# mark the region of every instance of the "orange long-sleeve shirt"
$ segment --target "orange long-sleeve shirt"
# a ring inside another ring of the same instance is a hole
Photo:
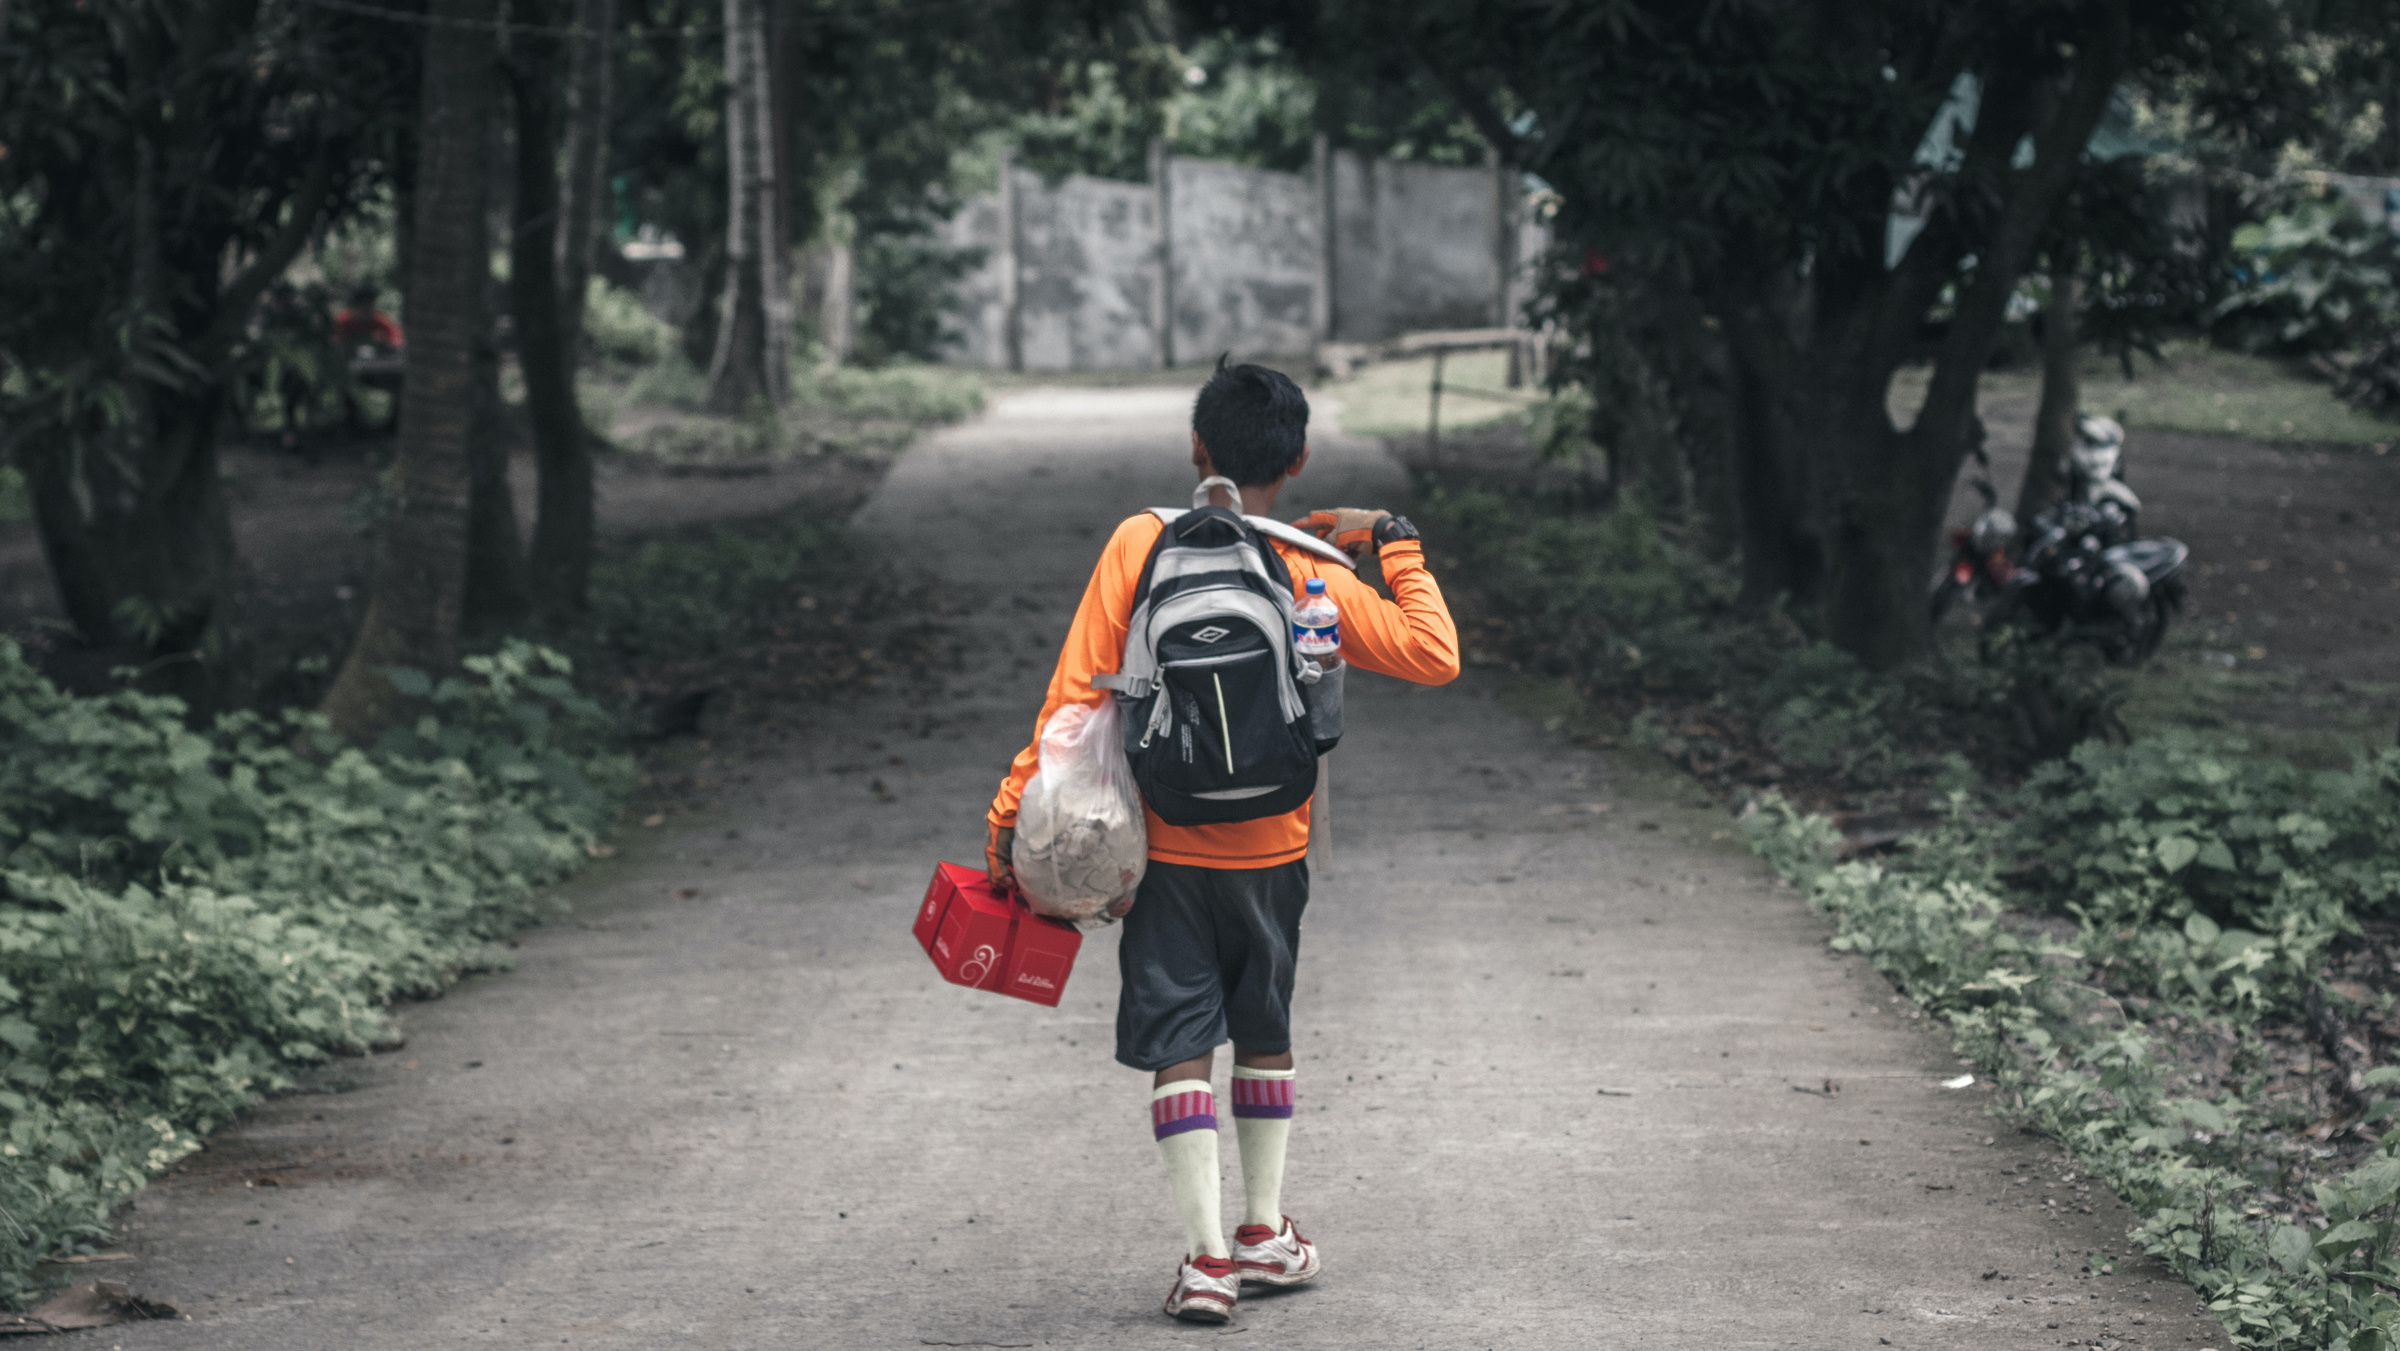
[[[1460,670],[1458,632],[1416,541],[1398,541],[1379,550],[1384,578],[1395,598],[1387,601],[1345,568],[1308,552],[1270,539],[1290,573],[1297,600],[1310,577],[1322,577],[1341,614],[1341,656],[1352,666],[1425,684],[1445,684]],[[1109,693],[1092,687],[1093,676],[1119,670],[1141,569],[1164,524],[1145,512],[1121,522],[1102,553],[1065,640],[1029,745],[1017,754],[990,807],[988,819],[997,826],[1014,827],[1023,790],[1037,768],[1040,731],[1054,712],[1070,702],[1096,707]],[[1154,860],[1225,869],[1262,868],[1303,858],[1309,838],[1309,807],[1306,803],[1289,813],[1250,821],[1191,827],[1171,826],[1146,809],[1149,857]]]

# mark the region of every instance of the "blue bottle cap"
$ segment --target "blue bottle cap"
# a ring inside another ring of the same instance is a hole
[[[1306,594],[1313,596],[1325,594],[1326,586],[1323,578],[1312,578],[1306,580],[1305,586]]]

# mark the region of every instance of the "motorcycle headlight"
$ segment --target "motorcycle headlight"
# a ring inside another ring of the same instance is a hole
[[[1977,555],[1987,557],[1994,552],[2004,549],[2014,538],[2017,532],[2017,524],[2012,513],[2003,508],[1992,507],[1976,518],[1971,529],[1970,542]]]

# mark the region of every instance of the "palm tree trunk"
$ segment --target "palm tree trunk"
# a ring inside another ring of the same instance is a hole
[[[586,291],[595,249],[601,247],[599,231],[607,227],[601,215],[606,186],[606,154],[612,98],[611,46],[618,0],[576,0],[576,25],[582,32],[575,45],[569,76],[573,102],[565,198],[556,239],[564,341],[569,354],[580,354]]]
[[[459,654],[475,396],[475,351],[489,266],[485,203],[493,97],[495,0],[433,0],[425,52],[406,375],[391,484],[395,500],[377,540],[368,608],[355,643],[322,706],[337,733],[354,739],[373,735],[400,717],[403,701],[383,673],[396,665],[438,672],[454,664]]]
[[[710,368],[708,406],[718,413],[742,413],[760,400],[779,408],[788,396],[789,298],[782,259],[786,251],[769,238],[776,179],[768,122],[772,101],[761,0],[726,0],[726,47],[729,198],[728,269],[717,344]]]
[[[509,290],[538,466],[538,508],[530,561],[535,602],[546,613],[571,613],[582,610],[587,594],[593,531],[592,468],[574,388],[575,352],[567,337],[557,271],[557,233],[560,210],[554,39],[534,38],[522,43],[509,67],[518,144]]]

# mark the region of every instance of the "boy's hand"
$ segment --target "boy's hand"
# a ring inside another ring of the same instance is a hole
[[[1012,859],[1013,827],[991,826],[988,833],[986,853],[987,881],[996,894],[1007,895],[1015,889]]]
[[[1375,550],[1374,532],[1377,526],[1392,513],[1378,509],[1341,508],[1317,511],[1292,522],[1296,527],[1310,531],[1361,561]]]

